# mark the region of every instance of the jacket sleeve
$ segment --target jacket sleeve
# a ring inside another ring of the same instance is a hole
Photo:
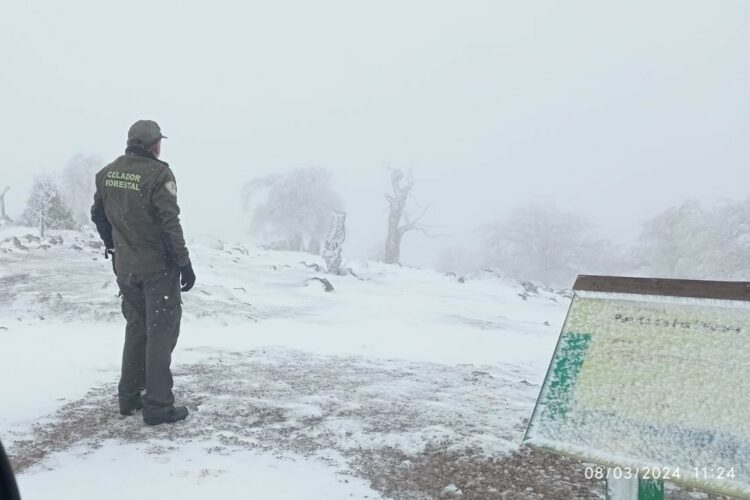
[[[94,202],[91,209],[91,220],[95,225],[100,237],[106,248],[114,248],[114,244],[112,234],[112,227],[106,216],[100,190],[99,183],[97,177],[96,184],[96,191],[94,197]]]
[[[177,266],[181,267],[190,264],[189,254],[185,242],[179,217],[180,211],[177,200],[176,182],[171,169],[167,167],[157,178],[152,197],[152,203],[154,207],[157,223],[160,225],[167,253],[173,257]]]

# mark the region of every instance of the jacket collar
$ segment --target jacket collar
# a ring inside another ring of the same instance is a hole
[[[136,146],[128,146],[125,151],[126,154],[129,155],[142,157],[157,161],[167,166],[170,166],[165,161],[160,160],[149,151],[143,148]]]

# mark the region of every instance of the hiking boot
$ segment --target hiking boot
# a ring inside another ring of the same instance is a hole
[[[140,394],[138,394],[134,397],[129,398],[119,397],[120,414],[124,416],[130,416],[134,415],[137,411],[143,409],[143,403]]]
[[[144,422],[148,425],[158,425],[164,423],[173,423],[185,419],[189,413],[188,408],[184,406],[172,407],[167,413],[155,416],[148,416],[144,414]]]

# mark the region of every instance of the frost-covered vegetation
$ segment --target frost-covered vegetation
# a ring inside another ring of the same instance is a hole
[[[51,177],[41,176],[35,179],[31,192],[24,211],[21,216],[20,221],[24,225],[47,227],[55,229],[73,229],[76,225],[74,217],[57,184]]]
[[[638,238],[629,246],[619,247],[605,237],[602,231],[584,216],[540,205],[531,205],[516,210],[492,224],[477,229],[478,248],[472,248],[452,244],[444,250],[438,263],[439,270],[464,272],[478,268],[492,268],[513,277],[546,283],[552,286],[570,287],[578,274],[607,274],[673,278],[731,280],[750,280],[750,199],[705,206],[694,200],[689,200],[658,213],[643,223]]]
[[[676,278],[750,280],[750,199],[705,205],[693,200],[687,200],[643,221],[639,237],[628,245],[615,244],[586,216],[539,203],[533,203],[499,215],[493,223],[476,225],[474,237],[469,240],[455,238],[448,231],[429,245],[443,249],[433,266],[439,271],[463,274],[486,269],[517,279],[541,283],[560,288],[570,287],[578,274],[611,274]],[[243,208],[250,216],[246,231],[267,248],[321,254],[330,227],[345,209],[344,197],[336,190],[332,173],[324,168],[308,167],[252,179],[240,191]],[[37,176],[28,196],[23,213],[16,217],[0,212],[0,225],[17,223],[38,228],[42,219],[46,228],[59,229],[81,228],[89,223],[89,210],[95,187],[92,179],[104,162],[94,157],[77,154],[58,175]],[[406,174],[389,168],[392,191],[386,195],[382,224],[362,229],[361,221],[350,215],[346,224],[371,237],[373,246],[379,247],[377,258],[387,263],[400,263],[403,235],[412,230],[431,236],[434,227],[421,222],[430,204],[420,205],[412,197],[414,182],[410,171]],[[361,258],[343,247],[337,249],[339,259]],[[373,197],[372,204],[383,204],[382,198]],[[407,245],[418,244],[407,239]]]
[[[18,220],[21,225],[54,229],[75,229],[88,224],[90,219],[90,210],[95,189],[94,176],[103,165],[99,159],[78,154],[71,159],[60,175],[39,175],[35,177],[23,210]],[[6,187],[2,192],[0,199],[0,225],[10,225],[13,221],[5,212],[4,198],[10,188]]]
[[[594,227],[585,217],[538,206],[528,206],[514,211],[507,218],[484,229],[481,239],[482,264],[487,267],[497,268],[512,276],[530,280],[544,282],[559,286],[569,286],[579,273],[605,270],[616,258],[613,246],[597,234]]]
[[[274,175],[254,179],[245,185],[241,193],[244,210],[251,213],[250,232],[269,242],[273,248],[297,251],[305,251],[316,254],[320,252],[322,240],[328,228],[332,213],[341,209],[343,205],[340,197],[331,186],[331,173],[324,169],[315,167],[293,169],[282,175]]]
[[[641,275],[661,275],[670,277],[750,280],[750,199],[739,201],[726,201],[713,206],[704,206],[692,199],[668,209],[649,220],[645,225],[631,257],[634,269]]]

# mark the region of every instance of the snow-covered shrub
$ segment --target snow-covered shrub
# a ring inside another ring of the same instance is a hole
[[[25,225],[37,227],[40,223],[40,216],[44,223],[45,227],[55,229],[72,229],[76,228],[76,222],[72,213],[54,180],[48,177],[42,176],[35,178],[29,198],[24,211],[21,216],[20,222]]]

